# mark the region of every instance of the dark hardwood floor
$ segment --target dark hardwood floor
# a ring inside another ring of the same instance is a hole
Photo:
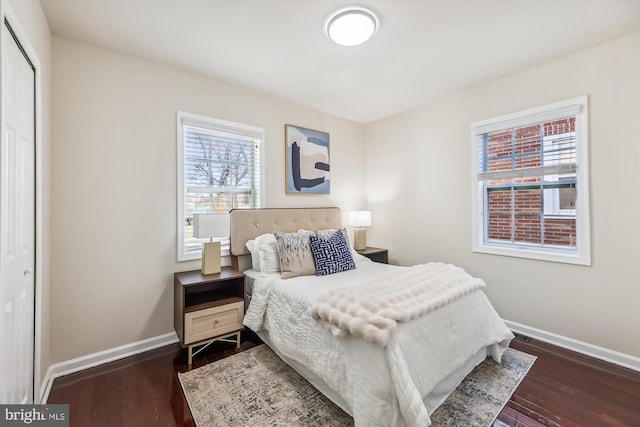
[[[496,421],[494,427],[538,427],[543,426],[590,427],[613,426],[640,427],[640,373],[603,362],[535,340],[526,343],[514,340],[510,346],[537,356],[536,362]],[[189,369],[179,347],[175,344],[56,379],[50,392],[48,403],[66,403],[70,405],[70,425],[74,427],[97,426],[193,426],[176,374]],[[234,344],[216,343],[194,360],[193,369],[234,354],[236,350]],[[247,333],[239,351],[243,351],[256,345],[260,340]]]
[[[520,385],[498,419],[511,427],[556,426],[577,427],[600,426],[633,427],[640,426],[640,373],[551,345],[540,341],[532,340],[528,344],[514,339],[510,346],[538,357],[532,368]]]

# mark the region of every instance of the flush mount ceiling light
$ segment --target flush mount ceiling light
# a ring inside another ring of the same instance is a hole
[[[358,8],[350,8],[341,10],[336,13],[329,19],[326,29],[328,37],[337,44],[344,46],[355,46],[363,43],[371,38],[377,30],[378,21],[374,14],[366,9]]]

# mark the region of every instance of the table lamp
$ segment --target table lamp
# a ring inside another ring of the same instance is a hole
[[[365,227],[371,226],[371,211],[363,210],[349,212],[349,222],[351,226],[356,227],[354,231],[354,249],[358,250],[362,250],[366,249],[366,231]]]
[[[208,238],[212,241],[203,243],[202,256],[202,274],[205,275],[217,273],[221,272],[221,242],[212,240],[215,238],[221,238],[230,236],[230,218],[229,214],[194,214],[193,232],[193,236],[197,238]]]

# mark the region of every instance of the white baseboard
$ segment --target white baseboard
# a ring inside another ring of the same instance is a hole
[[[77,358],[51,365],[48,369],[42,382],[40,393],[40,403],[46,403],[54,380],[59,377],[103,364],[148,351],[178,342],[177,336],[175,332],[171,332],[163,335],[139,341],[110,349]]]
[[[504,320],[505,324],[513,331],[551,344],[611,363],[640,372],[640,358],[613,350],[577,340],[510,321]]]

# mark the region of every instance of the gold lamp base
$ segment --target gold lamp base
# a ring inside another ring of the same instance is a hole
[[[366,229],[364,228],[359,228],[354,230],[354,249],[358,250],[362,250],[366,249]]]
[[[203,244],[202,259],[202,274],[205,275],[220,273],[221,269],[221,246],[220,242],[209,242]]]

